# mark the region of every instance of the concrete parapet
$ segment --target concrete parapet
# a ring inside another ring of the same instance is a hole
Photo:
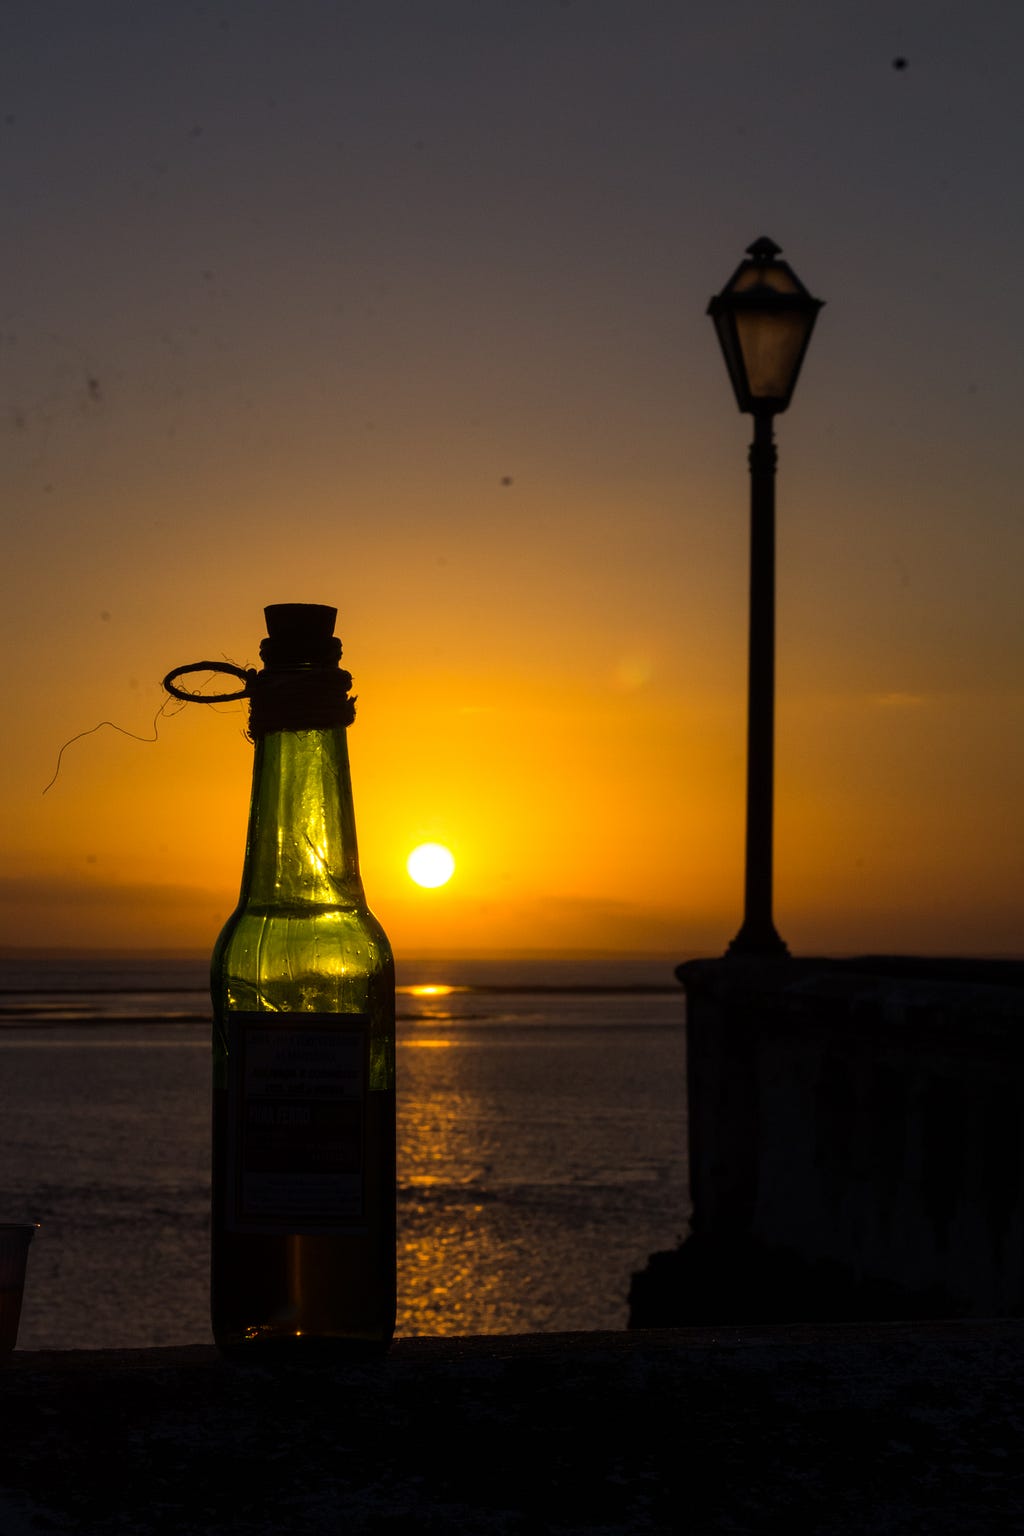
[[[0,1530],[6,1536],[329,1536],[382,1536],[383,1532],[479,1536],[646,1536],[783,1531],[838,1536],[969,1536],[1024,1529],[1018,1427],[1024,1408],[1024,1323],[946,1323],[905,1326],[675,1330],[588,1334],[400,1339],[382,1363],[341,1369],[233,1367],[208,1348],[13,1354],[0,1367]]]
[[[686,993],[692,1233],[678,1250],[653,1256],[631,1287],[632,1326],[680,1325],[695,1322],[1024,1315],[1024,964],[869,957],[857,960],[725,960],[687,963],[677,971]]]

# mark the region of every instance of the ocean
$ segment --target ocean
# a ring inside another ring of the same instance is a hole
[[[670,961],[441,961],[399,962],[397,1039],[399,1335],[438,1335],[619,1329],[627,1326],[629,1280],[653,1251],[676,1246],[688,1221],[684,999]],[[0,1221],[39,1221],[30,1252],[19,1349],[129,1348],[208,1342],[210,1015],[205,961],[29,958],[0,956]]]

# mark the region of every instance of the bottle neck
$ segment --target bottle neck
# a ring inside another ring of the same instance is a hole
[[[256,739],[252,796],[242,888],[243,905],[361,907],[365,904],[359,866],[345,726],[336,725],[300,730],[275,730]]]

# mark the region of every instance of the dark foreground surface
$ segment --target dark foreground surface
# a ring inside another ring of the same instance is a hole
[[[0,1366],[0,1534],[171,1532],[173,1536],[382,1532],[509,1533],[785,1532],[874,1536],[878,1533],[999,1533],[1024,1531],[1024,1322],[718,1329],[399,1340],[383,1365],[273,1372],[229,1366],[206,1347],[119,1352],[16,1353]]]

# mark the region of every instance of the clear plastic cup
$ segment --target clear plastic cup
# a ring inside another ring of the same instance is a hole
[[[39,1227],[38,1223],[0,1223],[0,1354],[12,1351],[15,1347],[21,1314],[28,1249],[32,1238]]]

